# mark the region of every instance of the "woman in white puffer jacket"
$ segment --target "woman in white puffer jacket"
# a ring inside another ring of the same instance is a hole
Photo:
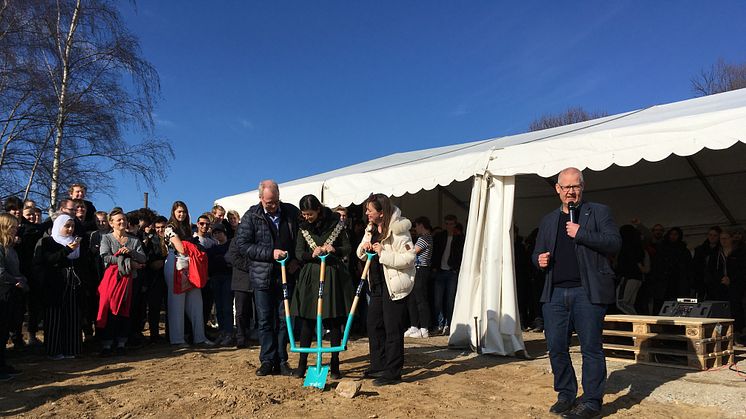
[[[415,252],[410,234],[411,222],[401,216],[401,211],[391,203],[387,196],[380,194],[372,194],[364,204],[369,224],[362,241],[357,249],[357,256],[364,260],[366,251],[376,252],[378,256],[372,260],[368,276],[370,293],[367,326],[369,336],[370,366],[364,375],[374,378],[373,384],[377,386],[395,384],[401,381],[401,373],[404,361],[404,339],[403,334],[406,328],[407,297],[414,287],[415,267]]]

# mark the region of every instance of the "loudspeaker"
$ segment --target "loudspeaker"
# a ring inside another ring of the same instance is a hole
[[[663,305],[658,315],[660,316],[679,317],[710,318],[731,318],[729,302],[725,301],[705,301],[696,303],[692,302],[666,301]]]

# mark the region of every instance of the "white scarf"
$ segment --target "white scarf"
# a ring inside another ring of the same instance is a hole
[[[62,235],[61,230],[69,220],[73,218],[66,214],[60,214],[54,221],[52,229],[52,236],[55,241],[59,244],[66,246],[74,242],[75,238],[71,235]],[[68,254],[67,258],[72,260],[78,258],[80,254],[80,247],[78,246],[75,250]]]

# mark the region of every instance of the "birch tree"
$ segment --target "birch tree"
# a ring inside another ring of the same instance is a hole
[[[25,47],[15,46],[24,64],[34,70],[32,92],[24,107],[28,129],[20,136],[13,137],[15,166],[0,162],[0,171],[15,173],[18,186],[26,195],[34,193],[49,201],[50,206],[56,205],[62,188],[73,182],[85,182],[94,192],[111,192],[115,177],[123,174],[139,186],[141,181],[154,190],[167,173],[174,152],[169,142],[155,137],[152,114],[160,86],[157,71],[141,54],[137,38],[127,29],[117,8],[119,3],[107,0],[38,0],[34,1],[15,1],[25,15],[32,16],[25,22],[24,31],[30,38]],[[4,95],[7,103],[10,95]],[[5,134],[4,141],[11,139]]]

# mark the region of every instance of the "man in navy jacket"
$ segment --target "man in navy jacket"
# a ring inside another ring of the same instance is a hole
[[[546,272],[544,288],[541,298],[545,323],[545,333],[554,379],[554,387],[558,394],[558,400],[549,411],[570,418],[589,418],[599,416],[606,378],[606,367],[602,344],[603,321],[607,305],[615,302],[614,274],[608,260],[608,255],[615,254],[621,246],[620,234],[607,206],[582,200],[584,185],[582,173],[577,168],[566,168],[560,172],[555,188],[562,203],[561,207],[547,214],[541,221],[532,260],[535,265]],[[583,361],[582,382],[584,393],[582,400],[576,401],[578,387],[569,352],[569,340],[573,330],[578,333]],[[572,219],[569,209],[571,202],[575,208]]]
[[[298,229],[299,210],[291,204],[280,202],[278,184],[271,180],[263,180],[259,186],[260,203],[251,207],[243,216],[236,232],[235,244],[242,257],[246,259],[250,286],[253,290],[258,323],[260,347],[260,366],[256,373],[259,377],[273,374],[292,375],[293,371],[288,364],[287,346],[289,342],[284,318],[283,295],[280,276],[280,266],[275,260],[289,257],[288,274],[291,278],[298,266],[294,256],[295,242]],[[247,305],[237,297],[243,294],[237,294],[236,306]]]

